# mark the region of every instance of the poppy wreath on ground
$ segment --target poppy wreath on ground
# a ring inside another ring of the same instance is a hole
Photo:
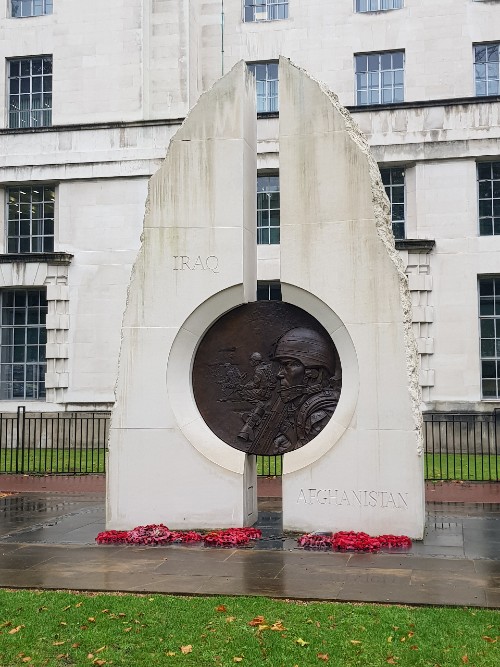
[[[347,552],[351,551],[376,552],[383,548],[409,548],[413,545],[410,538],[406,536],[384,535],[372,537],[363,532],[345,531],[341,531],[331,534],[322,534],[314,533],[306,534],[298,538],[298,545],[305,548],[320,549]]]
[[[99,533],[96,538],[97,544],[142,544],[156,546],[178,543],[193,543],[203,541],[206,546],[224,547],[243,546],[248,544],[251,539],[260,539],[261,531],[254,528],[237,528],[212,531],[203,536],[195,531],[175,531],[162,524],[151,524],[144,526],[139,526],[129,531],[110,530]]]
[[[225,547],[244,546],[248,544],[250,540],[260,539],[262,535],[260,530],[251,527],[249,528],[239,528],[211,531],[203,537],[205,546]]]
[[[97,544],[137,544],[158,545],[176,543],[186,543],[199,542],[203,539],[202,535],[194,531],[173,531],[163,524],[152,524],[144,526],[139,526],[129,531],[120,531],[112,530],[99,533],[96,538]]]

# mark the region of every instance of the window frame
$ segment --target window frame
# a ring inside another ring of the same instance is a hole
[[[33,18],[53,14],[53,0],[9,0],[10,17],[18,19],[27,18]],[[14,8],[14,3],[18,4],[22,8],[29,3],[33,11],[29,14],[16,14]],[[41,9],[40,13],[35,13],[35,8],[37,3],[41,4]]]
[[[19,130],[52,126],[53,94],[53,56],[49,54],[15,57],[7,59],[7,128]],[[23,97],[29,99],[29,107],[22,109]],[[40,108],[36,108],[34,104],[35,96],[39,97]],[[33,72],[34,66],[39,67],[36,61],[40,61],[40,71]],[[29,73],[26,73],[25,63],[29,63]],[[29,87],[22,83],[29,80]],[[30,123],[25,123],[26,118]],[[13,102],[14,98],[18,103]]]
[[[375,9],[362,9],[358,8],[360,4],[364,1],[368,4],[374,0],[354,0],[354,13],[375,13],[389,11],[399,10],[404,8],[404,0],[375,0],[379,6]],[[394,7],[380,7],[381,2],[390,2],[394,3],[401,2],[400,6]]]
[[[274,60],[266,61],[248,62],[247,67],[254,76],[256,81],[256,90],[257,114],[264,114],[279,113],[279,68],[278,61]],[[266,71],[266,79],[257,79],[257,67],[261,67],[265,65]],[[259,94],[259,83],[264,83],[266,92],[265,96]],[[274,66],[276,77],[274,78],[269,78],[269,66]],[[269,93],[273,83],[276,83],[276,95],[270,95]],[[259,100],[263,100],[265,100],[264,109],[259,108]],[[275,103],[271,102],[275,99]]]
[[[477,210],[477,217],[478,225],[477,232],[479,237],[491,237],[500,235],[500,155],[498,160],[478,161],[476,163]],[[481,196],[481,183],[491,183],[491,196]],[[480,178],[480,172],[484,171],[486,164],[489,168],[491,178]],[[481,202],[487,202],[491,200],[490,215],[484,213],[484,205],[482,206]],[[486,227],[490,219],[491,233],[482,232]]]
[[[394,165],[378,167],[381,173],[382,184],[388,197],[391,208],[391,217],[392,229],[395,240],[402,240],[406,238],[407,215],[406,168],[403,166]],[[401,202],[397,202],[393,201],[393,191],[395,188],[402,189],[403,195],[403,200],[402,204],[403,208],[403,219],[394,220],[394,211],[396,206],[401,206]],[[397,170],[402,171],[403,183],[393,183],[393,172]],[[401,236],[395,234],[395,225],[402,225],[403,231],[403,235]],[[383,172],[390,172],[389,183],[384,183],[384,176]],[[386,191],[389,189],[390,194]]]
[[[282,301],[282,293],[281,282],[278,280],[274,281],[257,281],[256,300],[259,301]],[[267,295],[263,294],[267,291]]]
[[[25,254],[54,252],[55,238],[56,204],[57,189],[55,183],[22,183],[5,186],[5,231],[4,246],[6,254]],[[17,201],[11,201],[11,196],[18,194]],[[12,215],[15,206],[18,212],[16,216]],[[37,190],[42,192],[40,196],[33,196],[38,194]],[[23,214],[21,206],[25,209]]]
[[[47,344],[47,332],[46,319],[48,312],[48,308],[46,288],[10,287],[0,289],[0,400],[6,401],[33,400],[46,400],[45,376],[47,372],[46,350]],[[4,300],[12,294],[12,306],[6,306]],[[29,321],[35,310],[38,315],[38,320],[34,322]],[[21,300],[17,295],[24,295],[24,306],[18,306]],[[28,360],[28,356],[36,351],[36,360]],[[15,384],[22,385],[22,394],[16,390]],[[15,348],[23,348],[22,359],[16,358],[21,352]],[[37,294],[39,299],[31,299],[30,305],[30,295]],[[22,313],[24,313],[24,322],[19,323]],[[24,336],[15,333],[20,331],[24,331]],[[18,379],[21,370],[22,379]],[[28,391],[31,384],[32,393]],[[37,333],[29,335],[29,331]],[[3,390],[8,390],[6,396]],[[14,379],[17,371],[18,378]],[[22,337],[24,342],[19,343]],[[9,380],[9,367],[11,370]],[[5,321],[6,318],[13,321]]]
[[[274,21],[287,20],[289,17],[289,0],[242,0],[242,23],[264,23]],[[283,7],[285,16],[279,16],[275,18],[270,18],[270,9],[275,6],[276,8]],[[266,18],[255,18],[256,14],[256,7],[265,7]],[[247,19],[247,10],[249,10],[253,17],[252,19]]]
[[[279,172],[275,171],[266,173],[257,173],[257,245],[279,245],[280,241],[280,193]],[[260,190],[259,181],[263,184],[265,179],[274,179],[278,189],[264,189]],[[267,195],[268,207],[259,207],[259,195]],[[258,216],[260,212],[267,213],[268,225],[259,225],[259,222],[265,215]],[[278,207],[271,207],[272,194],[278,195]],[[271,224],[273,211],[278,213],[278,224]],[[272,236],[278,240],[271,240],[271,230],[278,231]],[[267,241],[261,240],[266,237],[265,231],[267,231]]]
[[[355,53],[354,58],[355,105],[360,107],[365,106],[376,106],[396,104],[404,102],[405,98],[405,76],[406,54],[404,49],[397,49],[388,51]],[[378,58],[379,66],[377,70],[370,70],[370,59]],[[378,74],[378,84],[376,88],[370,85],[371,74]],[[402,66],[395,68],[393,59],[397,55],[402,55]],[[382,69],[382,64],[383,58],[391,57],[391,67]],[[384,85],[384,74],[391,74],[391,86]],[[385,90],[392,90],[390,101],[382,99]],[[371,100],[370,95],[371,91],[377,91],[379,101],[375,102]],[[358,69],[358,65],[361,66],[361,59],[366,57],[366,69]],[[365,86],[360,86],[359,83],[363,74],[366,78],[366,82]],[[401,91],[401,99],[394,99],[396,89]],[[396,80],[396,72],[402,72],[401,83]],[[364,92],[366,95],[366,102],[361,102],[360,97]]]
[[[474,95],[476,97],[486,97],[500,94],[500,41],[495,41],[495,42],[473,43],[473,67]],[[486,75],[484,79],[478,79],[477,74],[477,68],[481,66],[482,62],[477,60],[477,49],[484,48],[488,51],[488,48],[496,48],[497,60],[488,61],[487,53],[484,62]],[[496,63],[496,77],[490,77],[489,74],[490,63]],[[485,93],[478,93],[478,84],[483,80],[485,84]],[[496,80],[495,92],[489,92],[490,82],[492,82]]]
[[[486,275],[477,275],[478,320],[479,358],[480,392],[481,400],[496,401],[500,401],[500,275]],[[484,385],[484,381],[495,382],[495,395],[485,393]],[[493,286],[493,290],[491,295],[482,293],[482,287],[481,283],[485,283],[492,280]],[[483,354],[484,347],[482,343],[486,341],[493,341],[493,346],[494,354]],[[488,299],[492,301],[492,313],[481,312],[483,303]],[[486,363],[495,369],[494,380],[492,376],[485,376],[484,372]],[[488,330],[493,331],[493,336],[482,334]],[[492,322],[492,326],[483,326],[483,322]],[[498,300],[499,306],[499,315],[496,314],[496,306]]]

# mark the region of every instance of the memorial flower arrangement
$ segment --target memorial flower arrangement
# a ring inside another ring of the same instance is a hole
[[[410,548],[412,544],[411,540],[408,536],[385,535],[372,537],[363,532],[345,531],[342,531],[331,534],[311,533],[299,537],[297,541],[299,546],[307,548],[330,550],[344,552],[354,551],[369,552],[376,552],[383,548]]]
[[[259,539],[262,535],[260,530],[253,528],[236,528],[211,531],[204,535],[195,531],[181,531],[171,530],[163,524],[150,524],[143,526],[139,526],[129,531],[110,530],[99,533],[96,538],[97,544],[136,544],[158,546],[176,543],[190,543],[203,542],[206,546],[223,547],[246,546],[250,540]]]

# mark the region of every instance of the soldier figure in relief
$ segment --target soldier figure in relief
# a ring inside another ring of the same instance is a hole
[[[239,439],[249,443],[248,453],[267,455],[281,454],[299,448],[314,438],[324,427],[331,417],[337,405],[340,394],[340,376],[335,378],[336,362],[332,348],[322,336],[314,330],[300,327],[290,330],[280,337],[277,343],[273,361],[279,365],[276,377],[280,385],[266,398],[262,393],[253,412],[242,415],[245,424],[238,435]],[[262,384],[269,392],[270,386],[268,381]],[[270,374],[266,366],[266,377]],[[247,391],[251,391],[249,382]]]
[[[331,417],[338,403],[340,392],[340,380],[334,376],[336,363],[331,348],[320,334],[312,330],[304,328],[297,328],[289,331],[280,338],[276,346],[275,359],[281,364],[277,376],[280,383],[279,391],[280,397],[286,407],[286,416],[279,426],[279,433],[274,440],[276,453],[283,453],[298,448],[313,439],[324,427]]]

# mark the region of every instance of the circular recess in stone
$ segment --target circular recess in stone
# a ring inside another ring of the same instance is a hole
[[[201,341],[195,356],[192,377],[194,395],[197,406],[207,425],[218,437],[229,445],[248,454],[267,455],[283,454],[306,445],[326,426],[336,408],[340,396],[342,375],[339,356],[330,336],[321,324],[307,312],[293,305],[276,301],[260,301],[240,306],[226,313],[211,326]]]

